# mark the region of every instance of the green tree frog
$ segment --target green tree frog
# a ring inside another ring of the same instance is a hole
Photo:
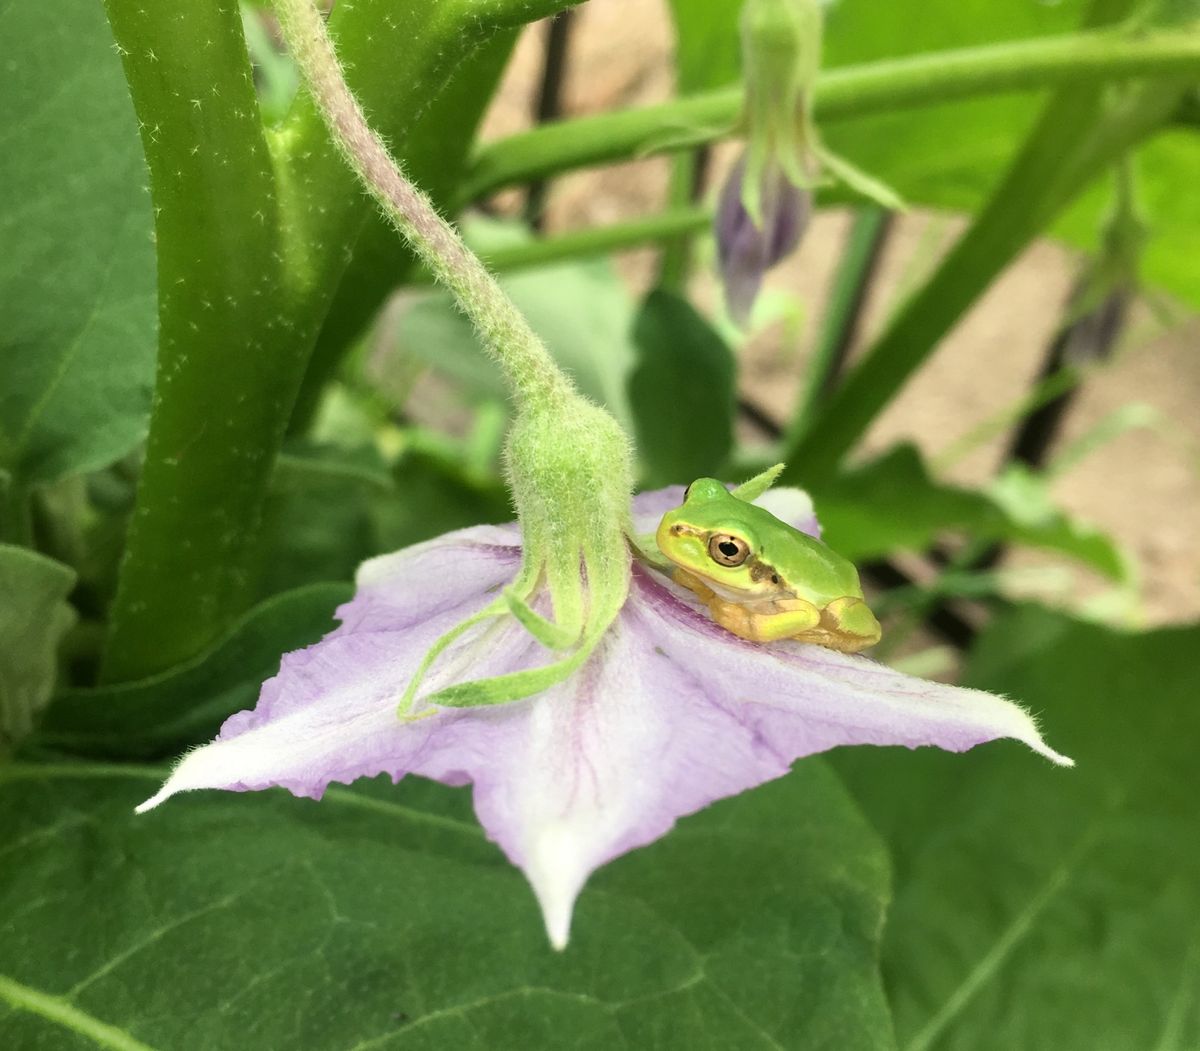
[[[663,515],[655,539],[660,552],[674,565],[674,580],[699,595],[717,623],[739,637],[758,643],[790,638],[853,654],[877,643],[882,633],[878,621],[866,604],[856,568],[823,543],[779,520],[766,510],[733,496],[719,481],[706,478],[695,480],[685,492],[683,504]]]

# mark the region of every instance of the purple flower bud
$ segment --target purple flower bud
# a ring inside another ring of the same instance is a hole
[[[757,225],[744,204],[744,184],[747,158],[744,153],[734,166],[721,192],[714,224],[719,264],[729,313],[737,323],[744,324],[748,318],[766,271],[790,253],[797,245],[807,224],[811,210],[811,192],[794,187],[778,164],[768,164],[763,172],[759,195],[762,224]]]

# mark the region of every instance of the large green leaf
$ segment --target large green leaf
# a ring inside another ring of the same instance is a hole
[[[881,1049],[893,1046],[875,958],[888,878],[883,852],[838,783],[820,762],[808,762],[780,781],[686,819],[669,838],[610,865],[580,897],[571,944],[562,955],[549,949],[530,890],[464,813],[467,793],[418,782],[331,791],[321,804],[272,795],[192,795],[144,818],[131,811],[156,785],[154,769],[9,766],[0,801],[5,863],[0,872],[0,911],[8,921],[0,948],[0,1025],[8,1046],[23,1048],[230,1049],[464,1048],[482,1051],[639,1048],[678,1049]]]
[[[675,59],[677,90],[684,95],[710,88],[721,87],[737,79],[740,66],[739,3],[728,0],[668,0],[676,39]]]
[[[155,276],[150,203],[135,118],[101,5],[93,0],[62,0],[50,15],[39,6],[5,0],[0,5],[0,37],[5,43],[0,75],[0,231],[0,301],[3,305],[0,348],[0,463],[23,486],[102,466],[123,455],[144,436],[154,370]]]
[[[54,700],[33,740],[39,746],[91,755],[158,759],[211,737],[229,715],[254,705],[261,682],[277,672],[281,653],[311,644],[335,626],[331,616],[336,606],[351,596],[350,584],[324,583],[295,589],[262,602],[248,613],[212,648],[191,661],[144,680],[98,688],[68,690]]]
[[[716,474],[728,458],[732,442],[735,405],[735,362],[729,348],[714,328],[683,298],[662,289],[653,291],[644,302],[634,324],[633,336],[639,362],[629,378],[629,399],[634,415],[638,452],[645,471],[644,484],[651,487],[689,481],[699,476]]]
[[[974,211],[992,188],[1037,111],[1037,96],[1012,96],[951,102],[932,107],[841,121],[827,130],[830,143],[860,166],[882,178],[914,203]],[[1077,26],[1086,4],[1082,1],[996,3],[992,0],[911,0],[880,5],[868,0],[842,0],[828,9],[825,53],[828,66],[844,65],[902,55],[1070,32]],[[1138,197],[1149,207],[1154,236],[1146,248],[1145,273],[1150,280],[1200,306],[1200,269],[1194,265],[1194,245],[1200,233],[1200,207],[1192,190],[1200,157],[1200,141],[1193,132],[1181,131],[1161,136],[1143,148]],[[1056,232],[1075,244],[1094,249],[1101,220],[1109,204],[1108,186],[1096,185],[1057,223]]]
[[[983,637],[968,672],[972,685],[1005,692],[1039,713],[1048,739],[1078,761],[1072,772],[1053,768],[1008,745],[989,746],[969,760],[925,751],[917,755],[861,751],[838,760],[854,791],[891,845],[897,870],[897,899],[889,920],[884,963],[902,1048],[946,1051],[1027,1048],[1090,1051],[1200,1047],[1200,839],[1196,837],[1200,776],[1194,753],[1200,732],[1195,670],[1200,628],[1170,629],[1143,635],[1118,634],[1029,606],[1002,618]]]
[[[75,581],[75,573],[66,566],[29,550],[9,545],[0,545],[0,752],[7,744],[25,737],[32,727],[34,716],[48,701],[54,689],[58,666],[58,645],[77,619],[66,599]]]

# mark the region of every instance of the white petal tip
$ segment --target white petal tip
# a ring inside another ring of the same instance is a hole
[[[565,950],[569,941],[569,920],[568,925],[564,927],[557,929],[547,926],[547,931],[552,948],[557,952],[561,952]]]
[[[588,859],[591,845],[586,834],[581,835],[580,829],[553,822],[535,833],[527,861],[523,866],[541,908],[549,941],[556,951],[563,951],[568,944],[574,904],[583,885],[594,866]]]
[[[1027,726],[1026,732],[1013,735],[1037,753],[1057,765],[1068,768],[1074,767],[1075,763],[1073,759],[1058,752],[1048,746],[1042,736],[1033,717],[1022,709],[1018,709],[1021,713]]]
[[[560,952],[565,950],[569,941],[572,913],[577,890],[565,895],[544,888],[535,888],[542,909],[544,922],[548,938],[553,949]]]
[[[137,815],[143,814],[156,807],[168,797],[168,794],[160,790],[160,791],[134,808],[134,813]]]
[[[218,741],[189,752],[180,759],[165,782],[156,793],[135,808],[135,814],[142,814],[156,807],[179,792],[200,788],[226,787],[233,779],[219,775],[226,773],[221,768],[221,757],[227,746]]]
[[[1055,751],[1044,745],[1035,749],[1035,750],[1053,763],[1066,768],[1072,768],[1076,765],[1073,759]]]

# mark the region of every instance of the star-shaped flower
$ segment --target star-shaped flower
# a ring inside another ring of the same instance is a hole
[[[906,676],[869,659],[796,642],[750,644],[714,624],[693,595],[641,561],[633,561],[628,595],[608,630],[573,674],[533,697],[492,706],[465,708],[422,707],[422,699],[454,683],[529,670],[555,659],[513,615],[478,621],[442,651],[424,675],[409,720],[398,716],[397,704],[434,641],[488,605],[517,574],[523,557],[517,528],[479,525],[366,562],[359,571],[356,596],[337,611],[342,625],[318,643],[284,656],[278,675],[264,684],[257,707],[229,718],[214,742],[186,755],[159,792],[138,809],[148,810],[180,791],[203,788],[251,790],[277,786],[317,799],[329,784],[387,772],[395,780],[412,773],[452,785],[473,784],[475,809],[486,832],[527,876],[541,904],[550,941],[559,949],[567,943],[573,904],[589,874],[607,861],[665,835],[679,817],[787,773],[793,761],[843,744],[934,745],[957,752],[1000,737],[1015,737],[1058,764],[1071,763],[1044,743],[1030,715],[1004,698]],[[816,536],[812,505],[800,490],[778,488],[758,500],[779,517]],[[634,525],[639,533],[652,532],[663,512],[681,502],[683,489],[674,487],[634,498]]]

